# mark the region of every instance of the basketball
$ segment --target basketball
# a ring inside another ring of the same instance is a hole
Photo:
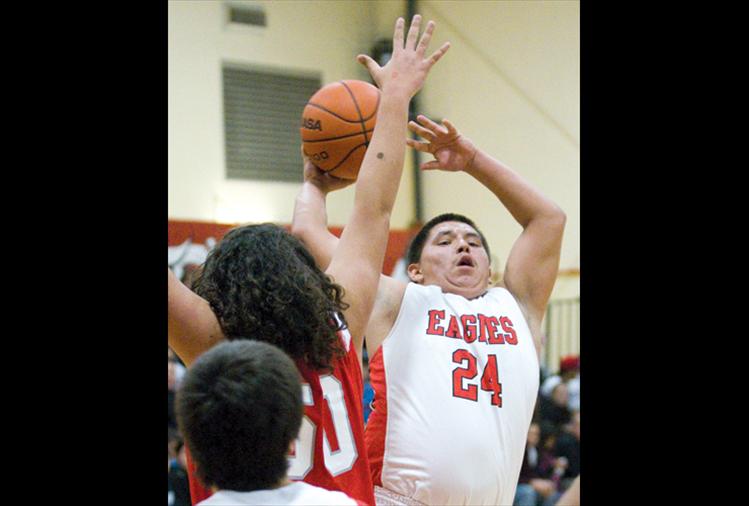
[[[326,85],[316,92],[308,101],[303,111],[300,131],[304,152],[318,168],[340,178],[354,180],[356,179],[375,126],[376,116],[381,93],[377,87],[367,82],[356,80],[343,80]]]

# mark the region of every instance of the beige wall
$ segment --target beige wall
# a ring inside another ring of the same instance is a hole
[[[560,268],[579,268],[579,3],[575,1],[420,1],[419,13],[439,24],[431,48],[449,39],[452,50],[436,65],[419,97],[421,111],[435,119],[447,117],[486,151],[510,165],[566,210],[568,218]],[[320,72],[323,83],[346,78],[369,80],[365,71],[353,58],[360,52],[368,52],[377,37],[391,37],[396,16],[405,14],[405,1],[262,1],[269,23],[265,29],[225,26],[223,1],[170,1],[168,9],[169,92],[169,157],[168,210],[170,218],[230,222],[264,220],[289,223],[299,184],[235,181],[225,179],[221,95],[221,62],[226,61],[304,72]],[[465,214],[477,221],[502,264],[521,229],[490,192],[465,174],[429,173],[423,175],[424,219],[449,210]],[[393,228],[405,228],[413,220],[413,189],[409,155],[392,222]],[[352,208],[353,187],[329,196],[329,223],[344,225]],[[564,277],[559,280],[553,297],[573,297],[579,294],[579,278]]]
[[[354,60],[357,53],[369,51],[374,38],[373,5],[367,2],[320,1],[281,1],[243,2],[263,5],[266,11],[267,28],[226,25],[225,8],[223,1],[173,1],[168,2],[168,210],[170,218],[228,222],[263,221],[290,222],[298,184],[229,180],[225,178],[221,83],[222,61],[302,73],[319,73],[323,83],[349,78],[368,80],[366,70]],[[344,224],[353,206],[353,187],[329,196],[330,224]],[[392,224],[396,228],[405,228],[411,222],[410,175],[406,175],[396,203]]]
[[[561,1],[543,2],[481,2],[421,1],[422,13],[439,24],[435,45],[448,39],[454,47],[433,71],[421,99],[423,111],[438,118],[447,117],[464,133],[486,151],[506,163],[530,181],[566,211],[568,219],[562,253],[561,268],[579,267],[579,56],[578,3]],[[423,175],[426,218],[450,210],[468,215],[481,227],[501,262],[505,259],[521,228],[487,189],[465,174],[440,172]]]

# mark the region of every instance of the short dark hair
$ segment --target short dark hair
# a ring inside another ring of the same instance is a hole
[[[303,415],[300,374],[293,361],[279,348],[261,341],[240,340],[221,343],[201,355],[187,371],[176,399],[177,421],[192,459],[195,463],[197,476],[208,487],[215,486],[224,490],[247,491],[265,489],[275,486],[288,474],[288,446],[298,435]]]
[[[408,265],[412,264],[419,263],[422,252],[427,239],[432,228],[443,222],[450,221],[455,221],[465,223],[469,225],[476,230],[480,237],[487,256],[491,259],[489,246],[483,234],[471,219],[459,214],[453,213],[444,213],[433,218],[424,225],[412,240],[408,249],[406,258]]]
[[[241,226],[230,230],[209,254],[199,274],[193,283],[193,290],[207,301],[215,314],[227,339],[251,338],[271,343],[279,347],[295,359],[303,360],[315,370],[331,369],[333,360],[346,354],[337,332],[346,327],[343,311],[349,306],[343,301],[344,289],[317,267],[313,258],[301,241],[277,225],[266,223]],[[338,316],[340,323],[333,316]]]

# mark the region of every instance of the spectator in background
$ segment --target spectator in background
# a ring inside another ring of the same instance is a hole
[[[168,348],[168,427],[176,429],[177,424],[174,409],[175,396],[186,370],[178,358],[170,348]]]
[[[168,348],[168,361],[175,363],[174,370],[175,374],[176,386],[178,389],[186,370],[184,365],[179,358],[174,352],[171,348]]]
[[[552,391],[549,399],[542,395],[539,400],[540,401],[539,410],[539,416],[545,428],[548,424],[555,429],[559,429],[570,421],[572,415],[568,407],[568,403],[569,397],[567,385],[563,382],[557,384]]]
[[[177,427],[175,412],[175,397],[177,389],[176,370],[175,363],[171,361],[168,361],[168,427],[175,428]]]
[[[573,413],[570,423],[566,424],[556,440],[555,451],[556,455],[566,458],[568,462],[567,470],[562,477],[561,486],[566,490],[574,479],[580,474],[580,411]]]
[[[176,443],[179,438],[179,434],[176,428],[170,427],[168,429],[168,468],[170,468],[173,460],[177,457]]]
[[[191,506],[191,498],[190,494],[184,443],[180,436],[176,435],[170,443],[175,454],[174,458],[170,459],[168,474],[168,506]]]
[[[559,487],[559,478],[564,472],[566,465],[566,461],[555,457],[551,450],[553,443],[554,433],[548,434],[541,445],[541,428],[538,422],[533,422],[530,426],[528,434],[526,447],[513,506],[553,506],[561,494]]]
[[[568,409],[572,412],[580,410],[580,361],[579,356],[570,356],[561,357],[560,362],[559,373],[549,377],[543,382],[540,391],[543,397],[550,398],[553,390],[558,384],[563,383],[567,384],[568,396]]]
[[[193,283],[195,279],[199,276],[201,270],[201,266],[197,264],[186,264],[182,275],[180,281],[184,284],[189,288],[192,288]]]

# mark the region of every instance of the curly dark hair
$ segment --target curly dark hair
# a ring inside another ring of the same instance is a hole
[[[330,370],[333,359],[345,355],[344,350],[337,332],[347,327],[342,311],[349,307],[343,300],[344,290],[316,266],[314,259],[301,242],[282,228],[273,224],[267,223],[240,227],[230,230],[209,254],[192,287],[195,292],[208,301],[218,320],[227,339],[256,339],[276,345],[295,359],[300,359],[315,370]]]

